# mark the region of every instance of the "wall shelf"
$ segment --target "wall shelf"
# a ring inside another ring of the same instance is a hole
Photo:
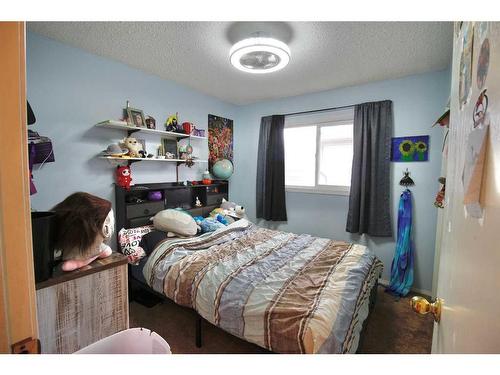
[[[129,135],[135,132],[140,132],[159,135],[164,138],[175,139],[182,139],[187,138],[203,140],[207,140],[209,138],[205,137],[195,136],[182,133],[171,132],[160,130],[155,129],[141,128],[133,126],[126,125],[116,124],[106,122],[102,122],[95,125],[97,127],[111,129],[126,131]]]
[[[148,158],[131,158],[104,156],[99,156],[99,158],[104,159],[106,159],[112,161],[116,161],[132,163],[135,162],[142,162],[147,161],[152,162],[156,161],[159,162],[172,162],[180,164],[184,163],[187,161],[184,159],[170,159]],[[205,163],[209,162],[207,160],[197,159],[195,159],[191,160],[195,163]]]

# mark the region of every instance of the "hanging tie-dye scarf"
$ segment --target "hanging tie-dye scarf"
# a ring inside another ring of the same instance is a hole
[[[391,277],[390,284],[386,291],[399,296],[406,296],[410,290],[413,283],[413,248],[411,238],[412,214],[412,203],[410,190],[406,189],[401,195],[398,212],[398,229],[396,249],[394,258],[391,267]]]

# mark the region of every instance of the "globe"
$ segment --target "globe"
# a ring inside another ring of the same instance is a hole
[[[225,180],[230,178],[233,173],[233,165],[230,160],[224,159],[220,159],[222,160],[219,160],[213,165],[212,170],[213,174],[218,178],[223,179]]]

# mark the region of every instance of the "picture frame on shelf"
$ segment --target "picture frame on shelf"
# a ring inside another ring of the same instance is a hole
[[[147,129],[156,129],[156,120],[151,116],[147,116],[145,121]]]
[[[144,114],[142,110],[128,107],[126,108],[127,118],[127,122],[130,125],[142,128],[146,128],[146,122]]]
[[[162,148],[165,156],[167,154],[174,155],[174,158],[178,158],[178,154],[177,141],[175,140],[170,139],[166,138],[162,138]]]

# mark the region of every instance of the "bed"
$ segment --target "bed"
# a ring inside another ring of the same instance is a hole
[[[169,239],[157,231],[145,235],[141,243],[146,249],[147,257],[141,260],[139,266],[131,266],[131,276],[178,304],[194,310],[208,322],[236,336],[277,353],[354,353],[357,349],[364,323],[369,313],[378,279],[382,270],[382,264],[368,248],[361,245],[315,237],[305,234],[296,234],[263,228],[243,219],[217,231],[188,239]]]

